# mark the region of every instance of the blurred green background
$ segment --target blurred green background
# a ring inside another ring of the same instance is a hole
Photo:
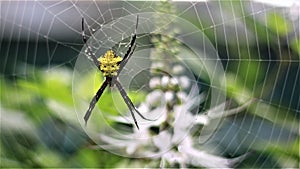
[[[134,13],[150,11],[156,12],[161,6],[160,2],[111,2],[107,1],[95,2],[35,2],[1,1],[0,70],[1,120],[0,167],[99,167],[103,168],[120,167],[143,167],[148,160],[142,159],[131,159],[118,156],[104,150],[95,150],[90,148],[94,144],[87,136],[78,123],[74,108],[72,92],[72,82],[73,68],[80,50],[83,46],[80,33],[82,16],[86,18],[87,23],[98,28],[93,19],[99,23],[104,24],[118,17]],[[289,4],[289,2],[275,5],[252,1],[237,1],[182,2],[172,2],[176,10],[175,14],[189,21],[205,33],[217,51],[225,70],[227,83],[226,96],[235,101],[239,105],[246,99],[257,99],[245,112],[228,118],[222,127],[213,138],[214,143],[223,150],[222,155],[226,157],[235,157],[249,152],[247,158],[238,165],[244,168],[299,168],[299,156],[300,78],[299,3]],[[82,89],[91,87],[89,81],[84,79],[76,84]],[[112,104],[109,99],[104,103],[100,107],[110,112],[116,111],[108,106]],[[129,95],[134,98],[135,102],[142,101],[143,96],[132,93]],[[90,99],[94,94],[81,92]],[[110,94],[106,92],[103,97]]]

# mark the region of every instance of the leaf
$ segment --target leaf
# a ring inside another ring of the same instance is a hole
[[[300,58],[300,38],[296,38],[292,40],[291,43],[291,48],[298,54],[299,60]]]
[[[283,16],[278,13],[272,12],[273,13],[269,13],[267,16],[266,26],[272,31],[279,35],[281,35],[283,36],[288,34],[291,30],[291,23],[287,20],[283,18]]]

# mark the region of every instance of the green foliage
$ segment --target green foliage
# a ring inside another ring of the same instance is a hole
[[[82,78],[82,81],[74,83],[77,89],[73,96],[72,89],[72,72],[68,69],[52,69],[48,71],[40,70],[36,70],[34,76],[29,76],[25,79],[17,79],[13,81],[6,80],[5,78],[0,78],[1,112],[1,166],[4,167],[113,167],[123,159],[104,151],[93,150],[85,147],[88,143],[87,137],[82,132],[78,123],[77,115],[74,112],[74,102],[73,97],[79,97],[86,98],[87,105],[94,95],[85,91],[96,82],[94,92],[104,79],[92,73]],[[103,112],[115,115],[120,111],[128,111],[126,106],[123,102],[122,98],[118,95],[112,99],[112,93],[107,89],[98,105]],[[144,92],[129,92],[130,97],[136,104],[145,98]],[[121,108],[116,109],[114,105],[116,101],[120,103]]]
[[[269,13],[267,16],[267,27],[272,31],[279,35],[281,35],[283,36],[288,34],[291,30],[291,25],[287,20],[283,18],[283,16],[278,13],[274,13]]]
[[[246,87],[252,91],[255,90],[257,84],[258,84],[262,81],[265,76],[263,72],[265,72],[265,64],[257,61],[248,61],[244,60],[246,61],[241,61],[240,65],[239,63],[237,69],[239,70],[237,74],[239,77],[238,79],[241,84]]]
[[[294,38],[291,43],[291,46],[294,51],[298,54],[299,60],[300,58],[300,37],[296,38]]]

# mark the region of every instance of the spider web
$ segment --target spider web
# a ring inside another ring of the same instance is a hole
[[[208,57],[203,59],[222,62],[225,72],[233,76],[230,76],[232,85],[240,87],[242,92],[234,92],[231,94],[242,101],[252,95],[258,100],[253,109],[254,114],[245,114],[237,115],[223,121],[223,126],[212,139],[218,145],[215,149],[220,148],[224,151],[229,152],[233,155],[246,153],[252,150],[260,150],[259,156],[253,165],[259,162],[259,157],[263,155],[266,145],[277,144],[299,137],[300,85],[299,74],[300,70],[299,53],[291,50],[295,37],[299,37],[299,3],[295,2],[284,6],[275,6],[253,1],[238,2],[232,1],[212,1],[208,2],[172,2],[176,7],[176,15],[189,21],[197,27],[208,36],[219,55],[217,59]],[[44,67],[48,70],[56,69],[67,66],[74,67],[83,45],[81,38],[81,17],[85,18],[86,33],[92,38],[96,31],[110,28],[115,31],[97,38],[98,43],[92,44],[97,49],[97,56],[103,54],[105,50],[113,47],[122,57],[125,53],[135,26],[135,19],[130,20],[130,25],[117,24],[116,20],[121,17],[146,12],[158,12],[157,6],[158,2],[98,1],[52,1],[48,2],[32,1],[5,1],[0,3],[1,7],[1,50],[0,54],[1,60],[1,72],[5,78],[26,78],[34,73],[35,67]],[[145,68],[138,62],[132,62],[134,69],[127,68],[123,76],[130,76],[136,70]],[[276,18],[279,12],[285,19],[289,20],[289,31],[285,30]],[[270,18],[275,20],[277,29],[272,29],[268,22]],[[149,44],[138,42],[139,48],[149,48]],[[254,79],[252,84],[247,83],[249,78]],[[245,74],[238,73],[246,70]],[[201,137],[198,144],[202,144]],[[211,88],[218,87],[210,85]],[[134,55],[137,59],[140,56]],[[142,39],[143,35],[138,37]]]

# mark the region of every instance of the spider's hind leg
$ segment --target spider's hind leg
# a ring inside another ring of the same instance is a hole
[[[142,115],[136,108],[128,96],[126,92],[118,80],[116,79],[114,83],[117,87],[120,92],[120,93],[122,97],[129,109],[135,123],[135,124],[139,130],[139,127],[136,120],[135,116],[133,112],[134,111],[142,118],[149,121],[155,121],[151,119],[149,119],[147,118]]]
[[[108,79],[106,79],[98,90],[96,94],[93,98],[91,102],[90,101],[90,105],[84,117],[85,122],[85,126],[86,125],[89,118],[96,104],[100,98],[105,89],[110,82]]]

